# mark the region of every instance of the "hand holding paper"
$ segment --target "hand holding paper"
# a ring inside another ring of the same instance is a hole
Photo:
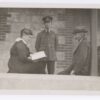
[[[46,57],[46,55],[44,51],[40,51],[33,54],[30,54],[30,56],[32,60],[36,60]]]

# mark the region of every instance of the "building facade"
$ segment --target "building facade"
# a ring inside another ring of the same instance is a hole
[[[72,61],[73,53],[73,40],[72,33],[75,27],[81,25],[86,26],[86,27],[88,31],[87,38],[88,36],[88,41],[92,43],[94,41],[95,41],[93,37],[92,38],[93,34],[92,33],[96,31],[94,25],[95,27],[96,21],[96,15],[97,13],[91,9],[69,9],[43,8],[42,9],[38,8],[0,8],[0,72],[4,72],[5,74],[8,70],[8,66],[7,65],[9,57],[9,53],[10,49],[14,42],[17,37],[19,37],[20,33],[20,30],[26,27],[32,29],[34,36],[29,46],[31,51],[34,52],[35,52],[35,47],[34,49],[35,42],[37,35],[43,28],[42,17],[46,16],[47,15],[51,15],[53,18],[53,23],[52,30],[54,30],[58,37],[57,56],[56,68],[55,72],[56,74],[61,71],[67,68],[71,65]],[[94,48],[94,45],[91,45],[91,49]],[[92,50],[93,56],[95,51],[96,50]],[[93,61],[91,60],[95,61],[92,63],[96,63],[97,62],[93,59],[90,60]],[[91,73],[96,73],[97,71],[92,72],[91,70]],[[95,65],[91,65],[91,67],[93,66]]]

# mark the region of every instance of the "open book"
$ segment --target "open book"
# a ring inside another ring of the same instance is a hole
[[[36,60],[46,57],[46,55],[44,51],[40,51],[33,54],[30,54],[30,56],[32,60]]]

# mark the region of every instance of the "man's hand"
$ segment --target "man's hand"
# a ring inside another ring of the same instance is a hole
[[[30,56],[29,55],[28,59],[32,60],[32,57]]]
[[[70,74],[71,75],[75,75],[75,71],[73,69]]]
[[[32,57],[30,56],[27,58],[31,60],[34,62],[38,62],[39,60],[40,59],[36,60],[32,60]]]

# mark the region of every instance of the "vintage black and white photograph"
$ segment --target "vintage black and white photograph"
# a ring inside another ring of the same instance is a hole
[[[91,37],[90,39],[91,33],[91,16],[92,10],[86,9],[53,9],[47,8],[49,9],[43,8],[45,9],[35,8],[26,9],[22,8],[1,8],[0,11],[1,12],[0,17],[0,24],[1,28],[0,35],[0,56],[1,54],[0,61],[0,72],[9,73],[13,73],[40,74],[51,74],[78,75],[91,75]]]
[[[0,88],[7,89],[12,89],[11,86],[15,89],[17,89],[17,87],[15,83],[20,86],[22,86],[21,90],[25,87],[21,84],[17,80],[19,80],[23,82],[26,88],[31,89],[32,85],[30,80],[30,85],[31,86],[27,86],[29,83],[24,83],[29,80],[24,81],[22,80],[25,79],[25,76],[31,78],[35,76],[37,79],[41,77],[44,79],[40,82],[42,82],[39,86],[40,89],[54,89],[53,83],[51,86],[47,85],[50,81],[50,77],[52,77],[54,81],[55,76],[58,76],[57,80],[58,80],[59,85],[57,86],[60,86],[60,85],[59,81],[63,79],[64,78],[60,78],[63,77],[69,80],[69,77],[74,77],[74,78],[79,76],[81,80],[81,78],[87,77],[86,80],[90,79],[89,77],[95,76],[98,78],[100,75],[100,29],[99,31],[100,25],[100,10],[98,9],[90,9],[84,8],[86,9],[78,8],[13,8],[7,7],[5,8],[0,8],[0,73],[2,73],[2,75],[6,75],[5,74],[9,76],[8,80],[4,80],[0,84],[1,84]],[[87,87],[92,86],[92,89],[96,89],[93,87],[94,81],[93,83],[89,83],[81,88],[79,85],[80,90],[84,88],[87,89]],[[15,80],[14,84],[9,79],[10,78],[14,77],[15,74],[17,79]],[[47,83],[43,83],[43,81],[46,77],[48,79]],[[45,85],[42,88],[42,84],[46,84]],[[69,86],[67,87],[66,85],[65,89],[69,88]],[[7,86],[8,82],[11,85]],[[64,87],[66,83],[64,80]],[[35,85],[34,81],[36,80],[32,80]],[[71,83],[72,85],[72,80],[71,79]],[[73,89],[77,89],[78,85],[76,88]],[[82,79],[81,82],[79,83],[82,83]],[[93,81],[95,80],[94,78]],[[73,88],[72,86],[70,87]],[[61,87],[59,88],[62,89]]]

